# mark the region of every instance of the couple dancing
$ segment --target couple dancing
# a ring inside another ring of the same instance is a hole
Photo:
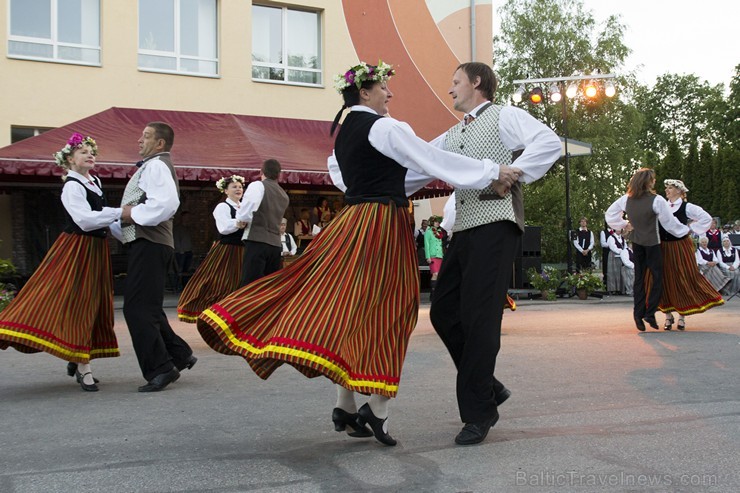
[[[336,78],[336,88],[344,100],[331,128],[332,136],[345,109],[350,110],[339,131],[328,164],[332,180],[345,194],[346,206],[293,264],[239,289],[204,311],[197,322],[202,337],[212,348],[224,354],[242,356],[257,375],[266,380],[281,364],[288,363],[308,377],[326,376],[336,384],[337,400],[331,416],[336,430],[354,437],[373,437],[389,447],[397,443],[388,431],[388,402],[396,396],[409,339],[418,319],[419,290],[415,243],[409,226],[408,197],[437,177],[453,185],[457,193],[455,233],[432,300],[431,319],[458,368],[457,392],[463,428],[454,440],[462,446],[481,442],[498,419],[497,408],[511,393],[493,377],[500,340],[501,320],[517,239],[524,228],[520,184],[541,178],[560,154],[560,142],[552,131],[520,109],[491,105],[496,79],[490,67],[480,63],[464,63],[455,70],[450,91],[456,109],[477,119],[471,123],[457,125],[429,144],[418,138],[407,124],[386,116],[393,95],[387,83],[395,70],[380,61],[377,66],[361,63]],[[370,394],[369,401],[358,409],[354,394]],[[524,151],[511,167],[512,151]]]

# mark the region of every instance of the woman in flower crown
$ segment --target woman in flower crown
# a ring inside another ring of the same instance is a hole
[[[207,255],[188,282],[179,299],[177,310],[179,319],[188,323],[196,323],[198,315],[206,308],[235,290],[239,287],[241,277],[244,246],[242,240],[244,225],[235,219],[243,193],[246,179],[238,175],[220,178],[216,183],[216,188],[227,197],[215,207],[213,214],[220,237],[213,244]]]
[[[407,346],[418,317],[419,287],[416,253],[406,198],[436,177],[462,188],[483,188],[499,176],[499,167],[489,160],[476,160],[438,150],[417,137],[408,125],[386,116],[392,93],[386,84],[394,72],[391,66],[380,62],[375,66],[361,63],[336,78],[335,86],[345,101],[331,128],[332,135],[344,110],[350,108],[336,139],[334,152],[327,162],[334,184],[345,193],[345,206],[296,261],[282,270],[253,282],[203,312],[198,321],[199,332],[216,351],[243,356],[256,374],[265,379],[286,362],[308,377],[325,376],[337,384],[338,393],[332,419],[336,431],[347,431],[351,437],[372,437],[387,445],[397,444],[388,432],[388,401],[396,396]],[[370,400],[357,411],[355,393],[370,394]]]
[[[121,209],[107,207],[100,180],[90,173],[96,162],[97,146],[93,138],[74,133],[63,148],[54,155],[56,163],[66,171],[61,197],[66,219],[66,226],[34,273],[9,306],[0,313],[0,349],[11,347],[26,353],[46,352],[69,362],[66,369],[70,376],[74,376],[84,391],[98,391],[97,380],[93,378],[90,359],[120,356],[114,329],[112,271],[107,237],[107,227],[121,217]]]
[[[713,307],[725,303],[721,295],[700,272],[695,255],[693,242],[690,235],[678,236],[672,235],[661,226],[660,230],[661,242],[660,246],[663,258],[663,291],[658,308],[666,315],[664,330],[670,330],[675,322],[679,330],[685,330],[685,316],[692,314],[701,313]],[[688,189],[681,180],[667,178],[664,182],[666,199],[675,218],[687,225],[692,233],[702,235],[711,227],[712,217],[700,207],[686,201]],[[676,322],[672,312],[678,312],[678,321]]]

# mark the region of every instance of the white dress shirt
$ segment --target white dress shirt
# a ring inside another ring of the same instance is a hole
[[[593,233],[589,231],[590,235],[589,236],[589,244],[588,244],[586,249],[588,250],[592,250],[594,246],[594,238]],[[580,245],[578,238],[576,238],[573,243],[574,243],[576,249],[581,253],[583,253],[584,249]],[[579,231],[583,230],[583,228],[579,228]]]
[[[686,213],[689,220],[691,221],[688,226],[694,234],[699,235],[706,233],[711,227],[712,218],[703,208],[691,203],[686,203]],[[674,202],[668,202],[671,210],[673,212],[677,211],[681,206],[683,201],[680,197]]]
[[[139,188],[146,193],[146,201],[132,208],[131,217],[135,223],[144,226],[156,226],[172,218],[175,214],[180,204],[176,185],[171,172],[167,165],[156,156],[147,162],[140,176],[138,184]]]
[[[720,251],[723,255],[728,256],[734,254],[734,260],[729,264],[725,263],[722,259],[722,255],[721,255],[717,255],[718,263],[727,270],[731,267],[737,270],[740,268],[740,253],[732,247],[728,249],[724,249],[724,248]]]
[[[259,209],[264,196],[265,189],[262,181],[254,181],[249,184],[243,195],[240,206],[237,210],[236,219],[245,223],[251,223],[252,221],[254,212]]]
[[[455,193],[453,192],[448,198],[444,206],[443,211],[443,218],[440,227],[447,231],[450,236],[452,235],[452,231],[456,218],[456,204]]]
[[[213,216],[215,220],[217,229],[221,235],[227,235],[235,232],[239,229],[237,225],[238,219],[231,217],[231,211],[228,203],[238,211],[240,208],[240,204],[235,202],[228,197],[224,202],[219,203],[215,208],[213,212]]]
[[[511,165],[522,170],[523,174],[519,179],[520,182],[531,183],[543,177],[560,154],[561,146],[559,138],[553,133],[551,129],[522,109],[512,106],[503,106],[499,115],[499,133],[502,143],[511,151],[525,150]],[[431,142],[431,144],[443,149],[447,131]],[[477,117],[479,111],[490,102],[484,102],[472,110],[469,114]],[[496,163],[497,165],[510,163]]]
[[[449,153],[435,146],[431,146],[416,135],[408,124],[386,116],[373,123],[369,133],[369,142],[378,151],[409,170],[406,174],[405,190],[408,197],[436,178],[443,180],[458,188],[469,189],[485,188],[494,180],[498,178],[499,166],[488,159],[478,160],[457,154]],[[345,186],[334,151],[327,161],[330,176],[335,185],[342,191],[347,191]],[[362,111],[378,114],[364,105],[352,106],[351,111]]]
[[[282,251],[283,255],[286,253],[290,253],[290,255],[295,255],[297,251],[297,245],[295,240],[288,232],[280,234],[280,238],[282,246]],[[288,236],[290,239],[290,248],[288,248]]]
[[[92,191],[97,195],[102,197],[103,193],[94,180],[88,178],[74,171],[69,170],[67,176],[72,177],[83,183],[81,184],[71,181],[65,182],[62,191],[61,198],[62,204],[73,220],[82,230],[87,232],[108,227],[115,221],[120,219],[122,208],[105,207],[100,211],[94,211],[88,202],[86,188]]]
[[[631,249],[628,248],[630,247],[625,247],[625,248],[621,250],[620,257],[623,264],[625,266],[631,269],[634,269],[634,264],[630,259],[630,255]]]
[[[621,235],[617,233],[612,234],[607,241],[607,245],[611,252],[618,256],[620,256],[623,249],[617,245],[617,240],[620,240],[620,243],[624,244],[624,241]]]
[[[689,228],[676,219],[671,210],[667,202],[662,196],[656,195],[652,205],[652,210],[657,216],[658,220],[663,228],[675,237],[680,238],[689,233]],[[616,230],[622,230],[630,223],[624,217],[628,196],[625,194],[615,201],[607,210],[605,214],[605,220],[610,227]]]

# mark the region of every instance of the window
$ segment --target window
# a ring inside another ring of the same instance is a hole
[[[20,141],[32,137],[37,136],[47,131],[53,129],[48,127],[33,127],[15,126],[11,126],[11,143],[19,142]]]
[[[259,80],[311,85],[322,85],[320,29],[320,13],[313,11],[307,11],[284,7],[271,7],[253,4],[252,13],[252,80]]]
[[[10,6],[8,48],[8,57],[91,65],[101,65],[100,34],[100,0],[10,0]]]
[[[207,76],[218,76],[217,26],[217,0],[139,0],[139,38],[138,65],[140,70]]]

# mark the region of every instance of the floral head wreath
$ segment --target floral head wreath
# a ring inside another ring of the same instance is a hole
[[[377,66],[369,65],[364,62],[352,67],[343,74],[339,74],[334,77],[334,87],[340,95],[351,86],[355,86],[359,90],[364,82],[369,81],[385,83],[392,76],[396,74],[391,65],[385,63],[379,60]]]
[[[665,179],[664,181],[664,185],[667,186],[672,186],[676,188],[682,192],[682,193],[686,193],[690,191],[689,190],[681,180],[673,179]]]
[[[243,187],[246,181],[244,177],[237,175],[233,175],[229,177],[223,177],[219,179],[216,183],[216,187],[220,192],[225,193],[227,188],[230,183],[235,182],[240,182]]]
[[[87,145],[91,146],[91,151],[94,156],[97,156],[98,151],[96,142],[90,136],[84,137],[82,134],[75,132],[68,140],[65,146],[59,151],[53,154],[56,164],[62,168],[69,169],[69,164],[66,158],[71,155],[75,150]]]

